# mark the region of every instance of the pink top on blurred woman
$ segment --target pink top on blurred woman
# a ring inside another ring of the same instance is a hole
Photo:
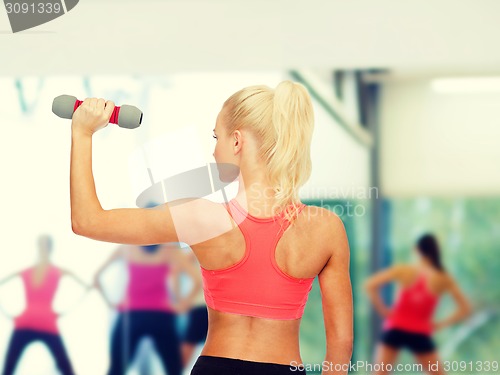
[[[23,271],[21,274],[26,293],[26,307],[22,314],[14,320],[15,329],[28,329],[58,334],[57,319],[57,314],[53,311],[52,306],[53,301],[61,276],[61,270],[50,264],[43,279],[38,286],[33,281],[35,268],[29,268]]]
[[[147,264],[128,262],[127,265],[128,269],[129,279],[125,297],[118,306],[119,311],[142,310],[173,311],[169,298],[170,297],[166,282],[170,269],[167,264]]]

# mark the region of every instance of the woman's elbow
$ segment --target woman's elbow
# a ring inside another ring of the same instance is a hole
[[[92,238],[96,235],[100,228],[104,227],[106,218],[104,215],[104,210],[90,214],[79,214],[72,212],[71,215],[71,220],[72,230],[75,234],[86,237]]]
[[[376,290],[376,288],[370,280],[368,280],[363,283],[363,288],[364,292],[368,295],[372,295]]]
[[[77,219],[72,218],[71,221],[71,225],[73,233],[74,233],[78,235],[83,235],[82,232],[83,234],[82,226],[79,221],[75,220]]]
[[[71,220],[71,224],[73,233],[74,233],[81,236],[87,237],[91,237],[92,233],[93,226],[90,220],[80,219],[73,217],[72,216]]]
[[[351,358],[353,351],[353,336],[346,336],[344,337],[337,337],[329,342],[327,346],[327,356],[329,352],[330,353],[342,353],[342,357]]]
[[[344,333],[340,335],[336,335],[336,337],[331,340],[330,341],[331,344],[337,348],[341,348],[345,350],[349,350],[352,351],[353,347],[354,338],[352,333]]]
[[[363,290],[366,294],[370,294],[371,293],[371,289],[367,283],[364,283],[363,286]]]
[[[473,309],[470,303],[467,303],[463,306],[462,311],[462,315],[464,320],[465,319],[471,316],[473,312]]]
[[[341,346],[345,352],[347,354],[350,356],[352,355],[353,349],[353,343],[354,341],[352,336],[347,337],[349,338],[344,338],[341,342]]]

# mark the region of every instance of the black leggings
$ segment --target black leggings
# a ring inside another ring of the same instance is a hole
[[[257,375],[261,374],[266,375],[306,374],[305,368],[301,367],[282,364],[268,363],[257,362],[237,359],[211,356],[200,355],[198,358],[190,374],[193,375]]]
[[[188,324],[184,338],[184,341],[190,344],[195,345],[203,342],[206,340],[208,328],[208,314],[206,306],[198,306],[190,310],[188,314]]]
[[[4,369],[2,375],[10,375],[14,374],[18,362],[25,348],[30,344],[36,341],[41,341],[46,345],[54,357],[58,369],[62,375],[74,375],[74,372],[60,335],[25,329],[15,329],[11,337],[7,352]]]
[[[163,366],[165,372],[169,375],[180,375],[182,371],[182,364],[180,348],[180,340],[176,328],[176,317],[173,313],[158,311],[131,311],[120,313],[112,335],[111,344],[111,364],[107,375],[123,375],[125,374],[137,351],[138,345],[142,338],[148,336],[152,339]]]

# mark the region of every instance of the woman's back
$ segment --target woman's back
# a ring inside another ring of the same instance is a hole
[[[439,301],[440,295],[445,291],[447,283],[447,274],[431,267],[407,265],[409,266],[402,266],[405,272],[401,272],[400,289],[393,306],[390,314],[384,322],[384,329],[396,328],[416,333],[429,334],[432,332],[432,318]]]
[[[266,274],[259,276],[265,278],[273,274],[285,279],[293,279],[290,284],[271,284],[264,290],[258,281],[259,275],[255,274],[255,279],[247,278],[247,285],[240,285],[241,298],[234,294],[228,302],[229,307],[234,306],[234,302],[245,300],[251,290],[254,295],[256,291],[262,294],[260,300],[263,305],[256,310],[265,315],[266,308],[270,309],[268,315],[275,318],[268,318],[249,316],[256,312],[255,306],[250,308],[248,315],[244,314],[244,308],[237,313],[218,311],[210,307],[210,297],[211,287],[220,285],[225,294],[229,290],[223,278],[226,270],[240,271],[243,262],[249,259],[259,259],[257,251],[265,249],[250,241],[260,238],[264,232],[259,233],[260,229],[273,224],[269,217],[257,217],[248,212],[235,198],[229,206],[229,211],[234,219],[233,229],[215,238],[191,247],[199,260],[205,280],[204,284],[209,312],[209,331],[205,346],[201,354],[250,360],[288,364],[292,361],[300,361],[300,353],[298,345],[300,318],[280,319],[272,309],[277,306],[265,306],[268,295],[279,296],[282,287],[293,288],[293,283],[297,283],[298,293],[306,297],[314,277],[320,273],[329,258],[327,235],[323,232],[332,213],[324,209],[312,206],[305,206],[292,226],[288,227],[275,244],[274,263],[271,257],[266,264],[278,267],[270,271],[263,262],[261,270],[266,269]],[[294,312],[302,315],[299,306],[303,301],[290,300],[289,304]],[[206,284],[212,270],[222,278],[218,281],[210,279]],[[228,310],[228,305],[221,304],[221,310]],[[242,214],[246,214],[247,220],[241,222]],[[277,236],[279,231],[279,221],[275,230]],[[254,233],[245,233],[249,228],[253,229]],[[232,286],[230,293],[238,292]],[[273,252],[268,252],[265,256],[272,256]]]
[[[290,320],[301,318],[314,278],[294,278],[285,273],[277,266],[274,254],[276,244],[290,223],[280,215],[268,218],[258,218],[247,213],[234,198],[225,207],[237,223],[245,239],[245,254],[241,260],[227,268],[214,270],[201,268],[207,305],[216,310],[243,315],[274,319]],[[303,209],[305,205],[299,205],[299,212]]]
[[[426,266],[409,264],[407,265],[400,265],[404,270],[403,275],[400,281],[400,286],[403,288],[408,287],[412,285],[417,281],[420,276],[424,276],[426,281],[427,286],[429,291],[438,296],[439,296],[445,292],[448,284],[449,279],[449,275],[445,272],[437,269],[431,266]]]

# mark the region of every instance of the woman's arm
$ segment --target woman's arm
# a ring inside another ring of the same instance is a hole
[[[447,281],[447,287],[446,289],[451,295],[457,305],[457,309],[452,315],[445,319],[434,324],[434,328],[437,330],[447,327],[456,323],[464,319],[469,316],[472,312],[472,308],[470,303],[452,276],[448,276]]]
[[[14,278],[20,275],[21,273],[22,272],[18,271],[7,276],[0,280],[0,286],[8,282]],[[9,319],[12,319],[12,316],[7,313],[2,307],[0,303],[0,313],[2,314]]]
[[[65,269],[60,268],[62,276],[68,276],[85,289],[85,290],[77,301],[73,303],[73,304],[70,308],[65,311],[61,312],[57,312],[58,317],[62,317],[67,315],[71,313],[73,311],[84,301],[87,294],[90,290],[92,287],[92,285],[90,285],[85,282],[73,272]]]
[[[334,371],[335,366],[342,366],[347,368],[352,355],[353,339],[353,311],[352,290],[349,272],[349,264],[350,258],[348,241],[342,221],[336,215],[331,215],[326,218],[331,221],[328,240],[331,245],[331,255],[329,260],[318,276],[321,292],[325,327],[326,331],[326,356],[325,360],[333,371],[324,371],[323,374],[347,374],[347,371]]]
[[[109,242],[128,244],[152,244],[173,241],[177,240],[169,209],[122,209],[104,210],[97,197],[92,170],[92,135],[73,127],[71,152],[70,189],[72,230],[77,234],[94,239]],[[73,125],[77,119],[73,119]]]
[[[202,287],[202,284],[200,272],[195,266],[188,256],[179,250],[174,252],[174,257],[173,261],[176,263],[176,267],[178,272],[177,276],[179,277],[182,272],[187,273],[193,282],[193,286],[187,296],[183,298],[180,298],[180,293],[176,295],[176,300],[179,301],[177,306],[180,312],[184,312],[188,310],[193,304],[193,302],[197,294]]]
[[[74,273],[71,271],[65,269],[61,269],[62,273],[63,276],[67,276],[74,280],[74,281],[80,285],[85,289],[90,289],[91,287],[91,285],[89,285]]]
[[[230,223],[226,215],[226,228],[221,228],[220,223],[224,220],[214,220],[214,207],[218,205],[203,199],[185,199],[171,202],[154,209],[141,209],[137,208],[104,210],[98,200],[92,170],[92,136],[94,132],[107,125],[114,108],[114,103],[103,99],[87,98],[73,114],[70,177],[71,220],[73,230],[76,234],[102,241],[126,244],[146,245],[181,241],[190,244],[201,242],[231,230]],[[225,213],[224,209],[220,206],[216,211]],[[204,228],[194,232],[193,228]]]
[[[400,266],[394,266],[379,272],[373,275],[367,279],[364,285],[365,290],[369,298],[375,309],[381,317],[385,317],[389,315],[390,309],[383,301],[381,297],[379,292],[379,288],[385,284],[397,280],[401,271]]]
[[[171,268],[170,278],[171,288],[173,294],[173,298],[176,304],[179,302],[181,293],[180,286],[179,277],[180,279],[180,271],[177,266],[178,265],[172,265]]]
[[[12,279],[20,275],[20,272],[15,272],[0,280],[0,285],[2,285],[6,283]]]
[[[95,273],[94,276],[93,281],[93,285],[96,287],[100,286],[100,279],[103,273],[113,262],[122,257],[125,250],[125,246],[121,246],[115,250],[98,269]]]
[[[103,288],[102,284],[100,280],[102,275],[109,265],[118,259],[123,256],[123,252],[125,251],[125,246],[121,246],[114,251],[95,273],[92,286],[96,288],[103,298],[108,306],[112,308],[114,307],[113,303],[109,300]]]

